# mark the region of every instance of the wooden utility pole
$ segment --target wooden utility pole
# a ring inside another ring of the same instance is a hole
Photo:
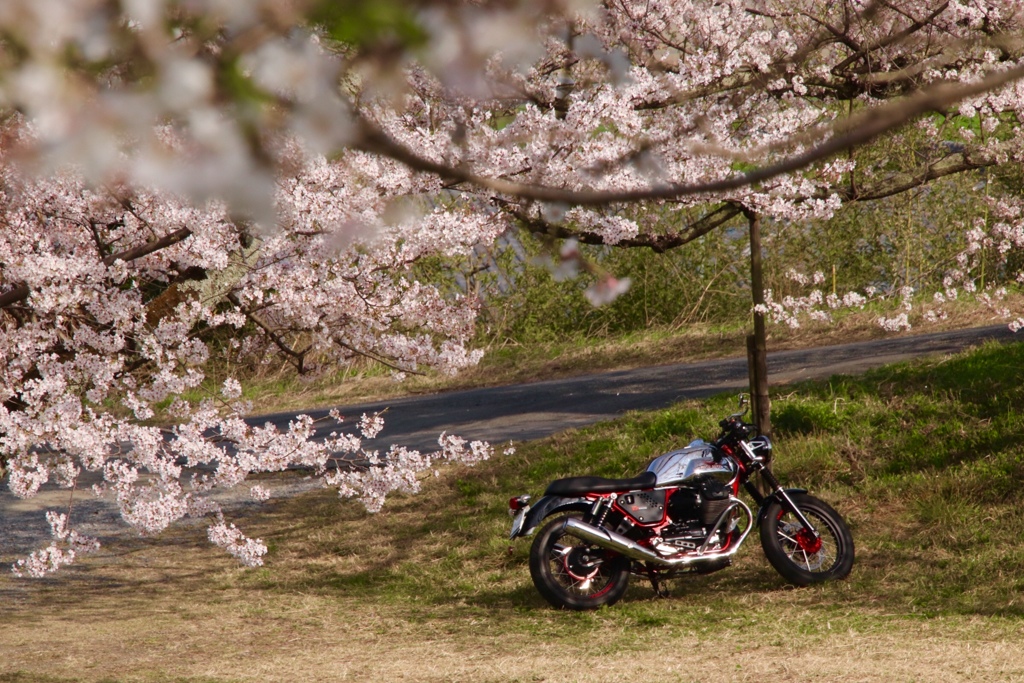
[[[768,391],[768,385],[765,316],[756,308],[765,303],[762,261],[762,253],[760,227],[760,218],[755,212],[744,208],[744,215],[748,218],[750,237],[751,278],[752,299],[755,309],[753,315],[753,334],[747,337],[748,369],[750,380],[753,420],[758,426],[761,434],[771,435],[770,402]]]

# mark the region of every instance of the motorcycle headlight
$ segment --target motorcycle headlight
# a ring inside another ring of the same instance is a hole
[[[771,458],[772,446],[770,439],[764,435],[760,435],[750,440],[748,444],[753,452],[764,459],[767,460]]]

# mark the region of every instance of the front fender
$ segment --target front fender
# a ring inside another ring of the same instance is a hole
[[[759,509],[756,522],[759,527],[766,517],[768,508],[772,503],[777,502],[782,503],[779,493],[775,492],[764,498]],[[783,489],[787,495],[800,494],[807,493],[807,489],[797,488]]]
[[[557,512],[572,510],[585,512],[591,509],[593,503],[585,498],[571,498],[558,496],[544,495],[527,511],[522,528],[516,536],[523,537],[531,535],[544,518]]]

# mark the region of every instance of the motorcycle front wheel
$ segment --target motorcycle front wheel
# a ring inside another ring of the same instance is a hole
[[[760,539],[766,558],[779,574],[794,585],[804,586],[828,580],[845,578],[851,571],[854,561],[854,544],[850,530],[840,515],[826,503],[808,494],[791,494],[790,498],[818,533],[818,538],[802,525],[793,513],[787,510],[777,501],[772,502],[766,510],[760,529]]]
[[[561,609],[588,610],[615,603],[625,592],[629,581],[630,560],[618,554],[587,543],[562,531],[566,516],[560,516],[552,519],[541,528],[531,547],[530,558],[530,573],[537,590],[553,606]]]

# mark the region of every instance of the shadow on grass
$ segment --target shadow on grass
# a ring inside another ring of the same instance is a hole
[[[70,683],[76,679],[61,678],[19,671],[11,673],[0,673],[0,683]]]

